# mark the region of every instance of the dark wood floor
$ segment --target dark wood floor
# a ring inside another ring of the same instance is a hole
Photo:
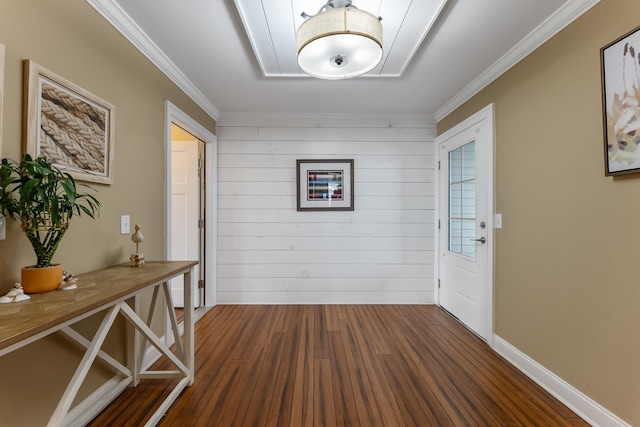
[[[187,389],[162,420],[160,426],[363,426],[588,426],[579,417],[506,362],[483,342],[437,306],[420,305],[314,306],[216,306],[196,325],[196,377],[194,385]],[[165,380],[147,380],[138,387],[127,391],[94,421],[92,426],[140,426],[168,385]]]

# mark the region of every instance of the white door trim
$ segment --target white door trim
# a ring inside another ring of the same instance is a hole
[[[202,301],[202,306],[207,307],[215,306],[217,302],[217,286],[216,282],[217,272],[217,222],[216,218],[217,202],[217,137],[169,101],[165,100],[165,107],[165,227],[165,259],[170,259],[171,243],[171,148],[172,141],[171,126],[173,122],[205,143],[205,184],[206,188],[205,211],[205,301]]]
[[[486,151],[480,156],[486,159],[488,171],[487,182],[487,200],[489,224],[487,231],[487,248],[489,255],[489,260],[485,278],[489,284],[486,299],[488,306],[485,311],[487,317],[486,322],[490,327],[486,339],[488,344],[492,347],[495,332],[494,311],[494,284],[495,248],[495,139],[495,104],[490,104],[454,127],[436,137],[436,165],[445,160],[440,158],[442,150],[438,149],[442,143],[457,134],[485,120],[489,125],[489,132]],[[440,174],[436,173],[435,186],[436,190],[435,225],[435,236],[434,265],[435,269],[434,280],[434,292],[436,304],[440,305],[439,280],[441,252],[439,223],[444,227],[448,223],[440,211]]]

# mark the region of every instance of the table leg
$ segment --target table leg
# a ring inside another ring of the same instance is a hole
[[[78,391],[90,369],[119,311],[119,304],[108,309],[103,320],[98,329],[91,343],[81,361],[54,412],[47,426],[61,426],[69,410]]]
[[[194,303],[193,298],[194,292],[192,279],[193,268],[192,268],[184,274],[184,356],[184,360],[190,376],[190,380],[188,385],[192,385],[195,377],[195,368],[194,345],[195,341],[194,330]]]

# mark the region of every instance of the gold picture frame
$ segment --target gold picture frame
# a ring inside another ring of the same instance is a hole
[[[114,135],[115,123],[114,124],[115,107],[110,103],[30,60],[24,60],[24,71],[25,95],[23,120],[24,130],[23,150],[34,157],[43,156],[78,180],[104,184],[113,184]]]

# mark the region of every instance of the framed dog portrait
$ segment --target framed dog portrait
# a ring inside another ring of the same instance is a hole
[[[24,65],[25,97],[24,109],[24,151],[34,157],[41,156],[46,158],[78,180],[107,184],[113,184],[114,132],[114,122],[115,106],[30,60],[25,60]]]
[[[640,26],[602,48],[601,53],[603,115],[605,165],[605,175],[610,176],[640,172]]]
[[[297,211],[354,211],[354,181],[353,177],[354,167],[354,159],[346,160],[322,159],[324,160],[297,160]]]

